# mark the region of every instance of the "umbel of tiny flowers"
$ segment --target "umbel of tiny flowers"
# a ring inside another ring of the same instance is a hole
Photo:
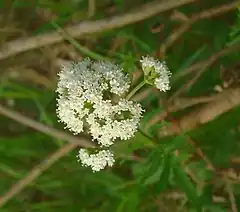
[[[63,122],[67,128],[75,134],[78,134],[84,131],[88,132],[91,136],[93,141],[98,143],[100,147],[99,153],[90,154],[88,150],[82,148],[79,152],[78,157],[84,166],[90,166],[94,171],[98,171],[102,169],[106,166],[112,166],[114,162],[113,153],[106,149],[110,147],[116,139],[125,140],[133,137],[138,128],[143,110],[140,104],[124,98],[125,95],[129,90],[131,82],[127,74],[118,66],[109,62],[94,62],[88,59],[84,59],[83,61],[70,63],[62,67],[59,76],[57,91],[58,95],[57,102],[57,114],[61,122]],[[118,99],[114,101],[113,99]]]
[[[124,140],[132,138],[138,129],[143,110],[140,104],[130,100],[133,95],[142,87],[146,84],[154,85],[161,91],[166,91],[170,89],[169,80],[171,74],[165,62],[161,62],[150,57],[144,57],[140,60],[144,74],[144,80],[129,92],[131,81],[127,74],[124,73],[122,68],[110,62],[94,62],[88,59],[84,59],[83,61],[70,63],[62,67],[59,76],[57,91],[58,95],[57,104],[57,113],[60,121],[64,123],[66,127],[76,135],[84,131],[88,132],[92,137],[93,141],[98,143],[100,148],[92,153],[86,149],[80,149],[77,157],[83,166],[90,166],[94,172],[102,170],[107,166],[112,166],[115,161],[113,152],[108,149],[117,139]]]
[[[144,74],[144,81],[148,84],[155,86],[161,91],[165,92],[168,90],[170,90],[170,81],[171,73],[168,68],[165,61],[160,61],[148,56],[144,57],[143,56],[141,60],[140,60]]]
[[[109,150],[101,150],[97,153],[89,154],[89,152],[85,149],[80,149],[79,152],[78,156],[77,154],[78,161],[81,161],[82,165],[85,166],[90,166],[94,172],[100,171],[102,169],[106,166],[113,166],[113,165],[115,161],[113,153]]]

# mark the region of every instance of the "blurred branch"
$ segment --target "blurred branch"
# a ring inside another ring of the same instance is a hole
[[[167,1],[157,1],[149,3],[141,7],[136,9],[136,10],[122,15],[118,15],[113,17],[101,20],[93,21],[84,21],[74,26],[69,26],[64,29],[67,33],[73,37],[79,37],[87,34],[91,34],[122,27],[126,25],[132,24],[141,21],[157,14],[195,1],[197,0],[169,0]],[[26,51],[38,48],[47,45],[53,44],[61,41],[64,39],[59,32],[51,32],[40,35],[34,36],[23,39],[18,39],[14,41],[10,41],[8,44],[3,45],[0,51],[0,60],[17,54]]]
[[[235,9],[239,6],[240,2],[239,0],[237,1],[231,2],[231,3],[219,6],[215,8],[209,9],[196,14],[189,18],[189,20],[187,21],[171,34],[170,35],[163,43],[160,48],[160,53],[161,57],[164,57],[166,52],[181,36],[184,32],[185,32],[196,22],[203,19],[206,19],[218,16],[225,13]]]
[[[237,50],[240,50],[240,44],[235,43],[237,44],[233,45],[232,45],[215,54],[208,59],[203,65],[200,70],[200,71],[197,72],[191,80],[180,88],[170,97],[168,101],[170,102],[182,93],[190,89],[193,85],[201,76],[204,72],[208,70],[208,68],[212,66],[218,59],[228,54]],[[191,70],[190,68],[189,70]]]
[[[19,193],[27,186],[33,182],[37,177],[41,175],[42,172],[46,170],[50,167],[57,161],[71,151],[80,144],[76,143],[71,143],[69,144],[68,144],[59,149],[47,158],[40,163],[40,164],[35,167],[22,179],[12,186],[12,188],[1,197],[0,198],[0,207],[3,207],[8,201]]]
[[[239,105],[240,105],[240,88],[234,88],[223,91],[223,92],[216,95],[216,100],[204,105],[197,110],[194,111],[182,117],[170,126],[163,127],[159,132],[159,136],[161,137],[175,134],[180,132],[181,131],[185,131],[183,132],[189,131],[198,127],[199,125],[204,124],[211,121],[226,112],[230,110]]]
[[[79,145],[80,146],[88,148],[89,147],[94,147],[94,146],[91,142],[86,139],[82,137],[73,136],[69,134],[56,129],[46,125],[44,125],[21,114],[5,107],[1,105],[0,106],[0,114],[16,121],[26,126],[34,129],[38,131],[53,137],[57,138],[61,140],[65,140],[71,143],[75,143]]]

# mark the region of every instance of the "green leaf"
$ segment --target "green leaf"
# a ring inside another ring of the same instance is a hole
[[[199,200],[200,200],[199,196],[198,195],[195,187],[188,176],[183,170],[183,168],[179,163],[173,167],[174,177],[174,179],[179,187],[185,192],[188,198],[192,203],[195,208],[200,212],[201,210],[201,205]],[[177,158],[176,159],[177,161]]]
[[[188,140],[187,142],[187,136],[183,134],[176,136],[175,138],[170,141],[166,141],[163,143],[162,144],[164,147],[165,151],[169,152],[173,152],[182,147],[183,147],[183,145],[187,144]]]
[[[163,152],[162,152],[157,149],[158,150],[153,150],[152,154],[149,156],[148,163],[148,168],[145,174],[142,179],[143,185],[148,185],[153,184],[159,181],[162,173],[163,173],[164,167],[164,157]]]
[[[138,192],[136,192],[137,190],[138,189],[134,190],[124,195],[124,197],[123,197],[121,202],[116,211],[119,212],[132,212],[137,211],[135,212],[139,211],[138,207],[139,203],[139,196]]]
[[[159,181],[157,185],[157,189],[158,193],[161,193],[162,192],[167,188],[169,181],[171,170],[171,155],[167,153],[167,154],[164,155],[164,167],[160,177]]]
[[[116,143],[113,147],[113,151],[117,154],[115,155],[120,155],[124,153],[125,155],[130,154],[136,150],[143,148],[150,148],[155,146],[155,145],[151,139],[143,134],[144,133],[138,132],[137,131],[134,138],[124,141],[120,141]]]
[[[213,192],[214,188],[213,185],[207,185],[207,187],[206,185],[201,193],[201,196],[200,196],[202,204],[205,206],[207,205],[211,205],[212,203],[212,196],[214,195],[212,195],[214,191]]]
[[[143,118],[141,122],[141,125],[143,129],[147,127],[145,126],[148,125],[149,121],[154,117],[159,114],[163,111],[163,108],[162,107],[158,107],[160,108],[152,109],[148,112],[145,113]]]

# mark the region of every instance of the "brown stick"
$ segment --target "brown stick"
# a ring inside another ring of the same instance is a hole
[[[184,116],[178,120],[170,126],[163,128],[159,131],[159,136],[161,137],[171,135],[178,133],[179,133],[179,129],[182,131],[186,132],[196,128],[197,127],[202,124],[204,124],[214,119],[237,106],[240,105],[240,88],[237,88],[233,89],[229,89],[223,92],[216,95],[216,101],[211,101],[210,103],[203,106],[198,110],[192,112],[187,115]]]
[[[21,113],[16,112],[1,105],[0,106],[0,114],[12,119],[26,126],[34,129],[38,131],[53,137],[63,140],[65,140],[71,143],[75,143],[79,145],[80,146],[88,148],[90,147],[94,147],[94,146],[91,142],[86,139],[81,137],[73,136],[69,134],[56,129],[46,125],[44,125],[25,116],[20,114]]]
[[[167,50],[169,48],[180,38],[182,34],[188,30],[194,23],[202,19],[206,19],[218,16],[225,13],[235,9],[239,6],[240,2],[240,1],[236,1],[229,4],[222,5],[218,7],[209,9],[201,12],[191,16],[187,22],[182,25],[167,38],[163,43],[160,48],[160,55],[164,57]]]
[[[12,188],[1,197],[0,198],[0,207],[2,207],[12,198],[22,191],[25,187],[33,182],[42,172],[46,170],[51,166],[57,161],[71,151],[80,144],[76,143],[70,143],[59,149],[51,155],[46,159],[42,161],[39,165],[35,166],[25,177],[12,186]]]
[[[115,16],[111,18],[95,21],[85,21],[81,23],[74,26],[67,27],[64,29],[67,33],[73,37],[79,37],[88,34],[96,33],[104,31],[111,29],[120,28],[120,27],[138,22],[157,14],[195,1],[197,0],[169,0],[167,1],[157,1],[149,3],[133,12],[125,13],[127,14]],[[57,32],[51,32],[40,35],[34,36],[23,39],[19,39],[10,42],[3,46],[0,52],[0,60],[17,54],[26,51],[38,48],[47,45],[53,44],[62,41],[64,38]]]

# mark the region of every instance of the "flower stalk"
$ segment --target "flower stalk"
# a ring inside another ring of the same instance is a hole
[[[136,87],[134,87],[126,97],[127,100],[130,100],[143,86],[147,83],[145,81],[141,81]]]

